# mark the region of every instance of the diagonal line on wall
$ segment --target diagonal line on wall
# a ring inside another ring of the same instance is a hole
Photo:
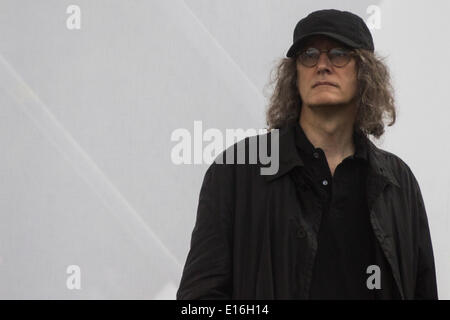
[[[16,102],[43,133],[45,137],[49,140],[102,201],[107,208],[113,212],[120,222],[132,235],[144,253],[148,253],[149,244],[154,243],[169,263],[167,269],[172,277],[178,279],[179,269],[183,266],[139,214],[102,171],[95,162],[62,125],[40,99],[0,53],[0,89],[6,93]]]
[[[257,96],[259,98],[263,101],[265,101],[265,98],[259,90],[255,84],[242,69],[238,63],[233,59],[229,53],[220,43],[217,39],[208,29],[184,0],[181,1],[188,12],[205,33],[216,46],[223,53],[226,58],[236,69],[243,79],[247,82],[251,89]]]

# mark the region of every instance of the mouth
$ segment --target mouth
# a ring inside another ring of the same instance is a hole
[[[319,86],[328,86],[337,87],[337,85],[333,83],[329,82],[318,82],[314,84],[313,87],[314,88],[318,87]]]

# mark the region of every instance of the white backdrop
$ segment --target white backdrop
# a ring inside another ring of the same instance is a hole
[[[450,7],[450,1],[360,1],[336,1],[214,0],[102,0],[90,1],[40,0],[0,0],[0,299],[65,299],[174,299],[189,246],[201,183],[208,164],[174,164],[170,155],[175,143],[170,138],[175,129],[185,128],[193,134],[194,120],[202,121],[203,128],[263,128],[268,93],[264,89],[275,62],[283,57],[292,40],[292,32],[298,20],[314,10],[328,8],[349,10],[368,20],[372,15],[369,6],[379,7],[379,28],[372,29],[376,50],[387,59],[393,78],[399,115],[396,125],[388,129],[379,146],[398,155],[411,167],[420,184],[428,214],[435,255],[440,299],[450,299],[450,213],[450,171],[447,160],[450,154],[449,102],[450,46],[447,41],[450,28],[446,22]],[[72,29],[74,16],[81,27]],[[75,4],[80,12],[66,10]]]

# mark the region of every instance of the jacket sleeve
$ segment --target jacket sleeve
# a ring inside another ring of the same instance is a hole
[[[200,192],[196,220],[191,239],[190,250],[187,257],[176,298],[180,300],[205,299],[231,299],[232,291],[232,274],[231,270],[232,262],[232,255],[231,218],[233,210],[233,182],[232,165],[213,163],[208,169],[205,175]]]
[[[418,225],[416,230],[418,230],[418,256],[416,280],[415,295],[414,299],[422,299],[433,300],[438,299],[435,268],[434,258],[431,238],[429,228],[427,216],[421,191],[416,179],[414,177],[414,188],[415,200],[417,211],[417,220]]]

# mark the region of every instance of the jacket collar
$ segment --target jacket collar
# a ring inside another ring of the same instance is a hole
[[[265,175],[266,182],[270,182],[277,179],[291,171],[291,170],[297,166],[304,166],[304,163],[296,148],[296,139],[295,135],[299,132],[296,131],[297,122],[279,129],[279,170],[274,175]],[[386,151],[384,151],[375,146],[365,135],[360,135],[361,142],[366,144],[366,152],[365,154],[367,158],[369,166],[375,174],[380,176],[395,186],[400,187],[398,181],[393,174],[392,170],[389,166],[386,160]]]
[[[295,139],[297,147],[301,149],[302,153],[306,153],[311,157],[316,149],[313,144],[309,141],[300,124],[298,121],[295,125]],[[363,133],[355,130],[353,133],[353,140],[355,143],[355,154],[351,158],[359,159],[364,161],[368,161],[367,154],[367,145],[366,141],[363,136]]]

